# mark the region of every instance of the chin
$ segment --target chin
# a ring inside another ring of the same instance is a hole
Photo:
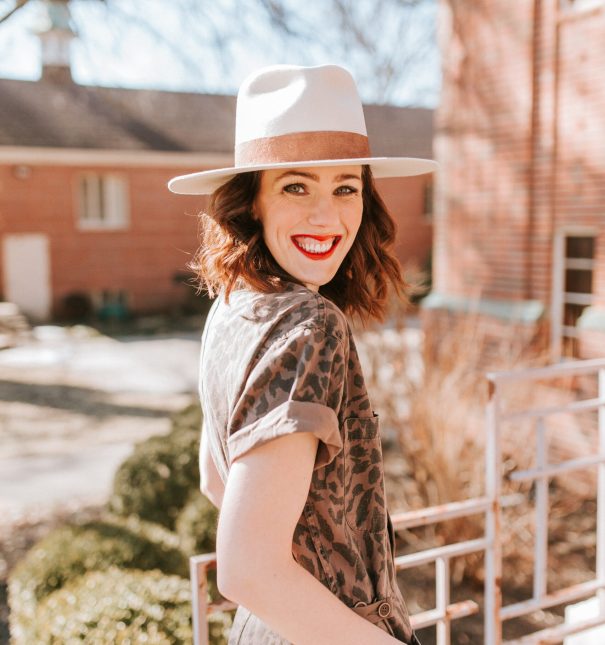
[[[314,285],[316,288],[320,288],[328,284],[333,278],[333,275],[332,277],[326,278],[319,280],[320,279],[301,278],[301,281],[306,284]]]
[[[310,273],[306,272],[290,272],[288,273],[304,284],[311,284],[320,287],[324,286],[330,282],[336,275],[337,271],[330,273],[324,273],[320,275]]]

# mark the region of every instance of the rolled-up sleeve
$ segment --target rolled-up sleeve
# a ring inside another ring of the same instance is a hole
[[[230,422],[227,444],[230,464],[238,457],[255,447],[279,437],[296,432],[312,432],[319,440],[314,470],[328,465],[342,449],[343,445],[338,414],[341,407],[344,389],[345,359],[342,341],[319,328],[307,328],[294,330],[286,336],[271,344],[251,369],[236,403]]]

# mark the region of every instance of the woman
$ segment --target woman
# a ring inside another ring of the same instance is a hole
[[[368,397],[351,330],[345,314],[382,319],[389,282],[400,295],[404,285],[397,262],[386,249],[394,240],[394,225],[374,187],[373,176],[406,176],[434,171],[436,163],[428,159],[371,158],[361,102],[351,75],[338,65],[310,67],[278,66],[260,69],[244,82],[237,97],[235,166],[176,177],[168,184],[172,191],[185,194],[212,194],[206,213],[202,215],[202,245],[193,264],[210,296],[218,296],[209,312],[202,339],[200,394],[204,417],[200,461],[203,492],[221,509],[217,532],[217,578],[220,591],[239,605],[229,639],[230,645],[309,645],[417,643],[396,578],[393,561],[394,531],[386,508],[379,424]]]

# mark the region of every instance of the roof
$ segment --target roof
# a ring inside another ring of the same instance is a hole
[[[59,148],[176,151],[233,154],[236,96],[165,91],[100,87],[43,79],[36,81],[0,79],[0,146],[48,147]],[[364,109],[372,153],[376,156],[403,156],[432,157],[433,110],[422,108],[405,108],[393,106],[367,105]]]

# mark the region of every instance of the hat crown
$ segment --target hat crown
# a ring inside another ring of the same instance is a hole
[[[210,194],[239,173],[268,170],[274,168],[356,165],[369,165],[375,177],[402,177],[432,172],[438,165],[432,160],[403,157],[373,157],[370,149],[362,104],[353,76],[342,66],[330,64],[308,67],[285,65],[277,65],[261,68],[246,78],[241,86],[237,96],[234,159],[232,167],[201,171],[171,178],[168,185],[171,191],[183,194]]]
[[[337,65],[324,65],[309,67],[286,65],[277,65],[264,68],[252,74],[244,80],[237,97],[235,145],[248,141],[303,132],[335,131],[349,132],[367,136],[367,132],[362,105],[354,79],[346,69]]]

